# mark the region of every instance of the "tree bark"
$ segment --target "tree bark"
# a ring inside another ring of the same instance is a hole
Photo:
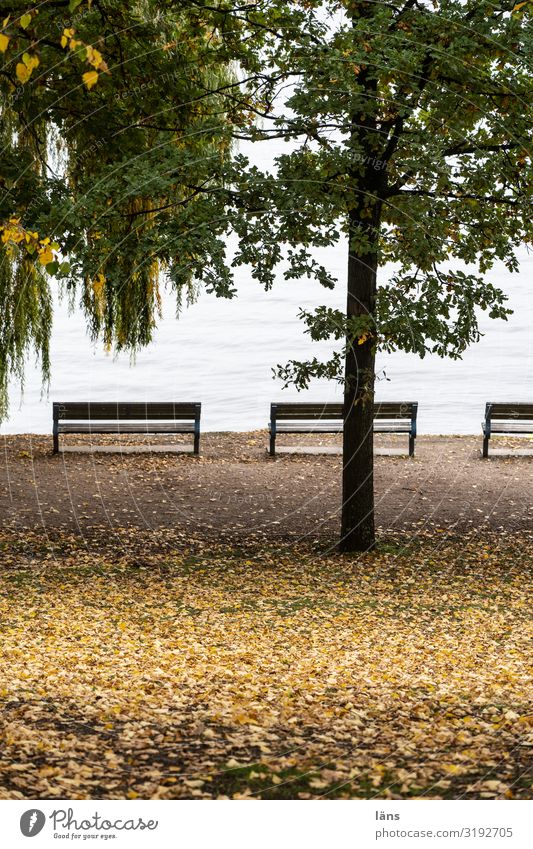
[[[375,544],[374,492],[373,420],[376,340],[374,329],[379,236],[383,191],[387,178],[382,170],[380,137],[376,125],[377,102],[377,79],[373,67],[362,67],[358,74],[358,85],[366,92],[365,107],[351,115],[350,144],[354,158],[354,166],[350,174],[355,193],[348,193],[348,233],[347,316],[348,320],[345,367],[341,534],[340,551],[355,552],[370,550]],[[375,13],[374,3],[362,2],[353,9],[354,40],[358,37],[357,31],[361,17],[371,19]],[[362,317],[370,319],[367,332],[360,336],[362,329],[350,328],[350,321]]]
[[[360,345],[348,337],[345,370],[341,537],[339,549],[346,552],[370,550],[375,544],[373,457],[373,418],[375,367],[375,339],[373,334]],[[348,263],[347,298],[347,317],[352,318],[364,315],[374,317],[375,313],[377,267],[377,234],[379,230],[380,205],[377,201],[372,210],[371,220],[360,219],[358,210],[351,212],[349,223],[350,241]],[[362,229],[369,235],[373,248],[363,254],[355,247]]]

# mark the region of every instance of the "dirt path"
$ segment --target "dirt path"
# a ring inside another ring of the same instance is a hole
[[[337,456],[281,456],[273,462],[267,455],[265,432],[238,434],[207,434],[203,437],[202,456],[167,454],[99,454],[73,453],[52,457],[50,437],[5,436],[1,472],[0,516],[4,525],[22,528],[64,529],[85,534],[97,526],[152,528],[170,528],[186,533],[231,541],[257,539],[313,542],[336,536],[339,524],[341,458]],[[533,527],[533,457],[480,459],[480,437],[419,437],[416,458],[378,457],[376,461],[376,490],[377,522],[381,529],[404,529],[408,532],[446,530],[459,532],[488,529],[508,532]],[[335,444],[336,437],[321,437],[320,442]],[[83,445],[84,437],[74,440]]]

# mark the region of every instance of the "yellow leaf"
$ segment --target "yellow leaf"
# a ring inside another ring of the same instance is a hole
[[[309,782],[309,786],[314,789],[321,790],[319,789],[324,789],[328,786],[327,782],[321,779],[317,778],[312,778]]]
[[[20,24],[23,29],[26,29],[30,24],[32,19],[30,14],[26,13],[20,18]]]
[[[2,33],[0,33],[0,52],[5,53],[6,50],[9,43],[9,37]]]
[[[47,247],[40,251],[39,252],[39,263],[43,266],[45,266],[54,259],[53,254],[50,248]]]
[[[16,75],[19,81],[24,84],[28,80],[31,75],[31,69],[28,69],[24,63],[17,63],[16,68]]]
[[[83,74],[82,77],[84,83],[89,90],[97,83],[99,75],[96,71],[90,71]]]
[[[103,61],[101,53],[96,49],[87,44],[86,50],[86,54],[87,60],[94,68],[99,68]]]
[[[37,67],[40,63],[39,56],[27,54],[29,53],[24,53],[22,58],[23,62],[26,66],[31,74],[32,70]]]

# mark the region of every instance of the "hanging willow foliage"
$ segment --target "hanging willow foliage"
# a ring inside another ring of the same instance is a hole
[[[197,9],[197,3],[114,2],[70,2],[70,11],[54,0],[35,9],[22,2],[3,22],[0,34],[0,95],[0,241],[0,416],[6,416],[8,382],[12,375],[22,379],[27,355],[33,348],[41,358],[44,380],[48,380],[53,289],[65,293],[73,305],[82,307],[93,340],[101,339],[109,348],[134,350],[150,341],[161,307],[160,286],[163,278],[171,280],[179,307],[184,290],[190,295],[201,280],[223,294],[231,294],[225,255],[224,175],[234,121],[242,116],[242,105],[223,100],[223,92],[234,83],[227,46],[238,39],[238,27],[223,40],[224,16]]]

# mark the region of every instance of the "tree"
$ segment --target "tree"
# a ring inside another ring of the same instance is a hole
[[[168,273],[178,295],[202,281],[219,296],[233,296],[232,273],[226,258],[226,234],[233,229],[240,241],[232,265],[250,264],[253,276],[269,289],[282,262],[287,280],[307,275],[332,288],[338,281],[313,255],[314,249],[347,241],[347,309],[301,310],[306,329],[314,339],[333,338],[342,344],[330,361],[291,362],[277,369],[284,381],[305,389],[314,375],[342,381],[345,394],[342,533],[341,549],[361,551],[374,545],[373,458],[372,420],[376,351],[398,349],[458,357],[478,336],[477,309],[485,309],[494,317],[506,317],[505,296],[486,276],[497,261],[517,271],[516,246],[531,239],[531,113],[533,90],[527,61],[532,49],[531,1],[409,0],[376,3],[369,0],[216,0],[143,0],[126,6],[114,0],[69,0],[70,20],[62,19],[67,0],[50,0],[36,8],[12,0],[0,34],[0,85],[8,97],[0,112],[2,190],[0,225],[6,260],[0,273],[0,400],[5,401],[7,375],[21,371],[30,342],[40,349],[46,373],[51,316],[48,272],[74,297],[79,291],[92,333],[119,347],[134,348],[149,341],[157,315],[159,278]],[[263,173],[230,148],[235,137],[264,141],[286,137],[296,148],[277,159],[275,173]],[[378,270],[389,262],[395,270],[378,281]]]
[[[331,361],[291,362],[277,370],[286,382],[305,389],[313,376],[327,376],[344,383],[343,493],[341,550],[365,550],[375,545],[372,430],[376,349],[401,350],[458,357],[479,335],[477,313],[480,307],[494,317],[506,318],[505,295],[485,276],[497,261],[517,271],[516,246],[531,241],[531,113],[533,93],[528,57],[532,55],[531,3],[494,0],[408,0],[376,3],[369,0],[308,0],[304,2],[254,4],[247,22],[268,35],[262,48],[263,66],[271,81],[263,106],[263,123],[249,136],[258,141],[280,137],[293,142],[295,149],[277,158],[275,173],[263,173],[238,157],[233,224],[241,241],[236,263],[251,263],[254,277],[271,287],[277,265],[284,262],[286,280],[307,275],[332,288],[337,281],[313,256],[313,249],[347,241],[347,311],[320,308],[301,312],[311,338],[343,340]],[[395,270],[378,281],[378,269],[391,262]]]
[[[27,352],[33,345],[41,356],[45,379],[49,370],[48,348],[52,318],[51,287],[60,286],[74,302],[79,299],[93,336],[103,338],[107,345],[133,349],[150,341],[159,306],[159,281],[164,273],[171,280],[178,297],[201,281],[226,294],[231,284],[224,258],[224,197],[200,191],[221,184],[230,149],[232,123],[245,121],[235,105],[221,96],[236,84],[227,55],[239,33],[225,33],[216,13],[175,2],[122,3],[117,0],[49,0],[37,6],[6,0],[0,30],[0,232],[2,251],[0,263],[0,416],[6,413],[8,379],[13,373],[22,377]]]

